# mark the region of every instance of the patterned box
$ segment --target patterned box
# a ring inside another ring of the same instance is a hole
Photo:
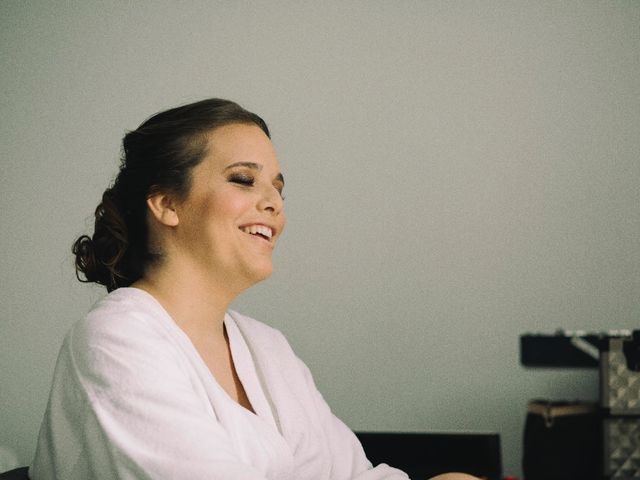
[[[617,480],[640,479],[640,373],[628,368],[627,361],[624,350],[625,342],[632,340],[629,338],[610,338],[607,350],[602,350],[600,357],[600,371],[601,405],[604,413],[603,420],[604,474],[606,479]]]
[[[640,419],[636,418],[620,418],[612,417],[604,419],[604,452],[605,461],[604,463],[605,477],[614,480],[640,479]]]
[[[629,370],[623,348],[625,338],[610,338],[609,343],[609,350],[601,352],[601,405],[613,415],[640,415],[640,372]]]

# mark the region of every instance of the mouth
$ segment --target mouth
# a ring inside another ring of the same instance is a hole
[[[240,230],[246,233],[263,239],[269,242],[271,242],[274,235],[274,230],[270,227],[264,225],[258,224],[253,224],[240,227]]]

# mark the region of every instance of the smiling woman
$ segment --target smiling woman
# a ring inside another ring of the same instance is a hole
[[[210,99],[162,112],[151,117],[135,130],[128,133],[123,140],[123,156],[119,173],[113,185],[104,192],[101,204],[96,208],[94,237],[82,236],[75,242],[73,250],[76,257],[77,271],[85,277],[84,281],[100,283],[110,291],[123,286],[127,287],[143,276],[145,268],[160,261],[163,255],[149,239],[150,232],[148,202],[150,196],[161,194],[168,196],[175,202],[185,200],[190,194],[195,169],[211,157],[212,149],[217,149],[218,154],[230,154],[220,150],[224,145],[211,141],[213,132],[229,126],[250,126],[261,131],[261,135],[268,141],[270,134],[266,123],[258,116],[243,109],[233,102],[217,99]],[[254,179],[250,176],[245,184],[249,187]]]
[[[273,146],[263,130],[254,125],[234,124],[217,128],[208,137],[207,155],[192,171],[190,192],[184,199],[175,198],[171,193],[158,192],[148,198],[152,237],[156,238],[165,261],[150,270],[147,279],[156,277],[156,271],[168,271],[176,278],[191,277],[195,283],[204,286],[218,298],[236,295],[253,284],[269,276],[272,270],[271,253],[284,227],[282,191],[284,183]]]
[[[284,228],[283,197],[284,179],[264,120],[228,100],[210,99],[159,113],[125,136],[120,172],[95,211],[95,234],[78,238],[73,247],[79,280],[103,284],[110,293],[70,330],[59,353],[50,396],[30,473],[31,479],[155,479],[159,478],[220,479],[355,479],[364,480],[408,478],[403,472],[383,464],[373,468],[354,434],[334,415],[315,386],[311,374],[277,330],[227,309],[238,294],[272,274],[272,252]]]

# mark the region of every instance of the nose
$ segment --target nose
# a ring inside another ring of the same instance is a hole
[[[274,186],[268,185],[263,190],[258,205],[259,210],[267,211],[275,215],[279,215],[283,208],[283,199],[280,193]]]

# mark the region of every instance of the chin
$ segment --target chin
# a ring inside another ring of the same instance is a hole
[[[272,275],[273,269],[271,268],[267,269],[266,269],[263,271],[258,275],[257,274],[257,278],[256,282],[259,282],[267,279]]]
[[[268,265],[262,265],[258,267],[254,266],[249,270],[247,272],[247,277],[251,284],[250,286],[254,285],[270,277],[273,271],[273,266],[269,263]]]

